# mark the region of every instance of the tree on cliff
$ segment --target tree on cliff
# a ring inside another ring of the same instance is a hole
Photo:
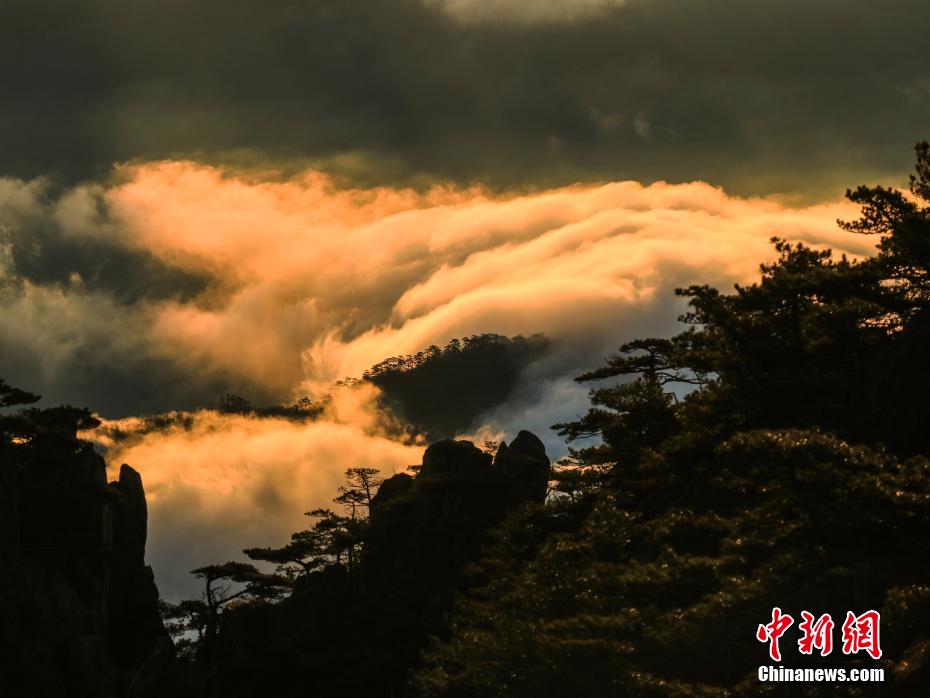
[[[31,438],[35,433],[35,427],[29,420],[25,418],[21,409],[19,413],[7,414],[0,413],[0,460],[0,465],[5,465],[9,456],[7,449],[14,439],[23,440]],[[41,399],[38,395],[13,387],[0,378],[0,409],[15,407],[32,404]]]
[[[255,561],[267,562],[276,565],[276,572],[289,578],[307,574],[325,565],[326,551],[324,543],[318,530],[304,530],[293,533],[289,543],[279,548],[261,547],[248,548],[243,551],[246,556]]]
[[[13,387],[0,378],[0,408],[6,408],[21,405],[32,404],[41,399],[39,395],[33,394],[23,390]]]
[[[356,467],[345,470],[345,484],[338,489],[339,494],[333,501],[341,505],[353,521],[366,516],[373,496],[383,481],[380,475],[380,470],[376,468],[364,467]]]
[[[224,612],[228,607],[276,601],[291,587],[291,580],[287,575],[263,573],[251,564],[239,562],[227,562],[222,564],[208,565],[194,570],[190,573],[204,582],[204,589],[200,599],[186,599],[176,603],[161,601],[160,609],[166,628],[173,638],[180,657],[208,661],[214,646]]]
[[[198,646],[203,642],[210,615],[207,604],[197,598],[176,603],[160,601],[160,611],[165,623],[166,629],[173,638],[175,649],[179,656],[185,659],[194,659]]]
[[[83,448],[87,444],[81,444],[77,438],[79,431],[91,430],[100,426],[101,422],[89,409],[66,405],[44,408],[26,407],[40,400],[41,396],[13,387],[0,378],[0,410],[17,407],[13,412],[0,413],[0,444],[18,446],[22,455],[32,452],[27,447],[37,445],[37,436],[44,445],[64,442],[75,448]]]
[[[252,564],[232,561],[221,564],[209,565],[195,569],[190,573],[204,582],[204,590],[200,604],[188,601],[167,608],[168,616],[182,622],[173,628],[176,635],[192,629],[197,631],[199,638],[198,655],[209,656],[216,638],[223,610],[233,604],[264,602],[277,599],[290,587],[290,580],[279,575],[262,573]]]
[[[353,522],[349,517],[341,516],[326,508],[318,508],[304,514],[316,520],[312,528],[296,532],[292,535],[289,543],[279,548],[248,548],[243,551],[250,559],[275,564],[277,573],[289,578],[308,574],[332,564],[341,565],[344,557],[348,558],[348,549],[357,543]]]
[[[345,484],[338,488],[338,495],[332,500],[342,506],[347,515],[341,516],[327,508],[319,508],[304,514],[316,520],[312,529],[295,532],[288,544],[279,548],[249,548],[242,551],[252,560],[267,562],[277,565],[277,573],[291,578],[308,574],[331,564],[341,565],[344,559],[350,571],[355,568],[359,549],[363,541],[371,500],[383,481],[377,468],[363,467],[353,467],[345,470]]]
[[[367,467],[355,467],[345,470],[345,485],[339,487],[338,494],[333,501],[342,506],[347,515],[341,519],[335,533],[335,546],[337,551],[345,551],[349,571],[356,570],[359,552],[363,542],[372,498],[384,480],[379,474],[379,469]]]
[[[316,521],[310,529],[295,532],[287,544],[278,548],[249,548],[242,551],[250,559],[275,565],[275,574],[263,573],[252,564],[234,561],[206,566],[193,570],[192,574],[205,582],[201,599],[163,604],[163,614],[182,654],[209,657],[215,642],[224,609],[232,605],[276,601],[291,588],[295,579],[329,567],[345,565],[350,572],[356,568],[372,498],[383,481],[376,468],[356,467],[345,470],[345,484],[339,487],[335,502],[343,506],[347,515],[342,516],[324,507],[305,513]]]

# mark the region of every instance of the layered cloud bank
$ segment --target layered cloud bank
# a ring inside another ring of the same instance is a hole
[[[838,231],[834,220],[855,213],[841,202],[795,208],[764,199],[740,199],[703,183],[645,186],[632,182],[562,188],[529,195],[494,195],[480,189],[341,189],[319,172],[284,181],[248,178],[180,161],[127,168],[112,185],[89,185],[54,194],[43,182],[0,181],[3,253],[2,369],[55,400],[88,401],[108,416],[204,406],[224,389],[242,393],[256,402],[278,402],[324,389],[334,380],[358,374],[386,356],[413,352],[457,336],[481,332],[549,334],[588,362],[627,336],[672,330],[677,309],[671,290],[697,281],[725,285],[754,278],[759,261],[771,256],[769,237],[778,235],[856,255],[869,254],[873,241]]]
[[[434,188],[425,192],[391,188],[345,189],[315,171],[290,179],[246,176],[185,162],[164,162],[126,168],[111,182],[55,191],[41,181],[0,180],[0,274],[0,375],[53,401],[87,404],[113,419],[162,410],[206,408],[227,389],[261,404],[326,393],[333,381],[358,374],[380,360],[474,333],[545,334],[554,341],[544,356],[530,365],[507,407],[476,419],[474,429],[492,435],[532,427],[558,448],[547,426],[585,409],[585,390],[570,380],[629,338],[674,332],[681,306],[672,289],[695,282],[728,286],[755,278],[759,262],[772,256],[769,237],[777,235],[853,255],[871,254],[873,240],[839,231],[834,221],[856,213],[843,201],[796,208],[770,199],[741,199],[703,183],[676,185],[627,182],[567,187],[530,194],[500,195],[481,189]],[[397,469],[419,460],[419,449],[388,438],[369,399],[310,423],[195,412],[191,424],[112,443],[100,437],[114,466],[125,460],[141,470],[152,498],[152,557],[169,594],[185,590],[184,572],[196,564],[231,555],[244,546],[280,543],[301,524],[301,513],[329,501],[345,468],[362,464]]]

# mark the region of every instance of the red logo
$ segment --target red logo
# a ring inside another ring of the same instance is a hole
[[[798,626],[804,635],[798,642],[800,654],[811,655],[815,648],[819,650],[821,656],[827,656],[832,652],[833,644],[832,635],[834,624],[830,614],[824,614],[814,622],[814,615],[806,611],[801,611],[802,621]]]
[[[880,644],[880,613],[870,609],[858,616],[851,611],[847,612],[846,619],[842,626],[842,653],[850,655],[864,651],[874,659],[879,659],[882,655]],[[797,641],[800,654],[811,655],[816,649],[824,658],[833,652],[833,632],[835,624],[830,614],[823,614],[818,618],[812,613],[806,610],[801,612],[802,621],[797,625],[803,636]],[[757,627],[756,637],[758,641],[769,643],[769,655],[773,661],[781,662],[779,640],[794,623],[794,617],[784,613],[779,607],[773,607],[771,622]]]
[[[780,608],[774,607],[772,611],[772,621],[768,624],[758,626],[756,637],[761,642],[769,642],[769,652],[770,656],[773,661],[781,661],[781,655],[779,645],[779,640],[789,627],[794,623],[794,619],[789,615],[783,615]]]
[[[861,651],[865,651],[874,659],[878,659],[883,655],[879,642],[879,631],[880,615],[877,611],[871,610],[857,616],[852,612],[848,610],[846,619],[842,627],[843,641],[842,650],[844,654],[855,654]]]

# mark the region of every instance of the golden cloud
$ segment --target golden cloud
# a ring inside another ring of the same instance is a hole
[[[110,365],[133,353],[154,357],[181,376],[220,375],[263,387],[281,400],[330,390],[332,381],[360,373],[382,359],[479,332],[545,334],[554,339],[557,356],[531,374],[534,390],[517,399],[509,415],[489,417],[476,433],[487,435],[523,426],[543,428],[583,406],[585,394],[566,379],[599,362],[605,352],[636,336],[672,333],[681,306],[672,289],[693,283],[727,285],[754,279],[760,262],[773,257],[769,239],[775,235],[856,256],[872,254],[874,241],[838,230],[835,219],[855,217],[855,209],[843,200],[797,207],[773,199],[732,197],[711,185],[621,182],[502,196],[482,189],[345,189],[318,172],[285,181],[241,175],[183,161],[128,167],[117,184],[78,188],[60,200],[53,213],[70,239],[102,238],[211,279],[209,287],[192,297],[150,298],[128,306],[77,284],[69,289],[24,285],[0,313],[0,330],[17,328],[18,341],[47,344],[50,370],[66,372],[70,355],[93,347]],[[300,513],[329,502],[345,468],[367,464],[391,471],[419,461],[420,448],[388,438],[370,393],[348,391],[321,420],[309,423],[204,412],[192,414],[192,423],[105,444],[112,465],[127,461],[142,472],[151,504],[151,558],[169,595],[189,588],[185,571],[210,560],[234,557],[244,546],[279,544],[304,523]],[[17,206],[29,208],[28,191],[15,189]],[[98,225],[100,205],[110,212],[106,225]]]
[[[541,332],[557,337],[623,336],[623,318],[651,301],[672,302],[671,291],[677,285],[704,282],[726,285],[753,279],[760,261],[771,257],[769,238],[774,234],[858,256],[871,253],[873,241],[838,230],[834,220],[855,213],[846,201],[794,208],[769,199],[741,199],[704,183],[643,185],[633,182],[571,187],[524,195],[494,195],[481,189],[452,190],[341,189],[319,172],[282,182],[256,180],[189,163],[159,163],[128,169],[128,182],[108,190],[107,197],[133,244],[189,269],[212,273],[227,294],[194,302],[171,302],[161,305],[153,330],[162,347],[174,347],[176,361],[199,367],[213,366],[292,393],[318,390],[337,379],[359,373],[386,356],[410,352],[466,334],[489,331],[507,334]]]
[[[282,418],[264,418],[206,410],[176,416],[176,423],[166,429],[148,430],[143,420],[135,418],[105,422],[99,433],[86,434],[104,448],[114,479],[120,463],[129,462],[143,474],[151,529],[148,558],[158,572],[159,583],[169,596],[196,593],[196,585],[186,572],[206,562],[241,558],[243,547],[283,545],[292,533],[311,524],[302,514],[317,507],[333,507],[332,500],[347,468],[359,466],[376,467],[388,476],[420,461],[422,447],[387,437],[383,416],[375,407],[375,388],[365,385],[356,389],[337,392],[325,415],[317,421],[298,421]],[[111,436],[117,428],[122,434],[118,441]]]

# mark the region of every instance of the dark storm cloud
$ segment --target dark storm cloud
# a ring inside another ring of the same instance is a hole
[[[131,304],[150,299],[191,299],[207,290],[211,278],[170,264],[158,258],[148,250],[129,245],[118,232],[120,224],[113,220],[101,188],[84,187],[59,198],[42,180],[27,184],[7,180],[0,182],[0,244],[8,250],[8,273],[19,280],[46,286],[77,287],[86,292],[106,294],[118,302]]]
[[[18,385],[31,385],[50,405],[65,402],[87,404],[106,414],[119,415],[163,409],[167,406],[193,407],[208,404],[225,389],[255,386],[220,371],[184,371],[150,338],[153,307],[165,302],[201,302],[221,294],[206,295],[213,279],[204,272],[194,272],[169,264],[148,250],[132,244],[128,232],[113,217],[100,187],[92,186],[56,192],[43,180],[28,182],[0,178],[0,375]]]
[[[593,11],[540,14],[545,21],[520,21],[520,11],[505,12],[509,0],[340,0],[142,1],[86,0],[71,3],[7,0],[0,9],[3,108],[0,112],[0,172],[25,177],[51,173],[70,178],[102,174],[115,160],[182,157],[286,168],[319,163],[356,179],[396,183],[446,179],[489,182],[501,186],[547,185],[576,180],[631,178],[706,179],[741,192],[809,192],[857,183],[861,177],[906,170],[909,142],[925,136],[930,112],[930,57],[923,33],[930,10],[925,2],[808,1],[636,0]]]

